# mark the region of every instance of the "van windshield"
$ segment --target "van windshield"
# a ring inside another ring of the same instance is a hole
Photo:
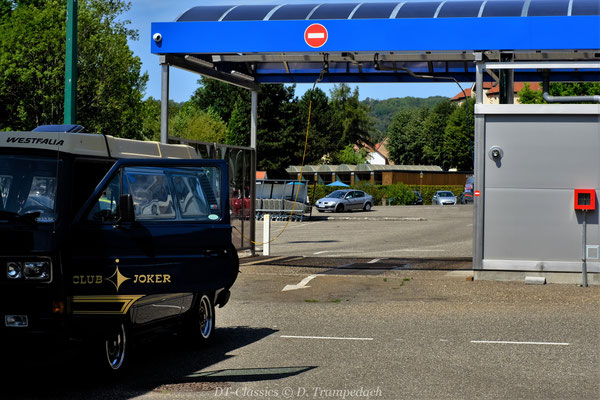
[[[55,207],[57,159],[48,157],[13,155],[0,155],[0,222],[26,216],[31,217],[31,221],[42,222],[52,222],[56,219]]]

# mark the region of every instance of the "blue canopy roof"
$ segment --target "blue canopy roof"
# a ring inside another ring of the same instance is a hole
[[[474,82],[476,53],[481,53],[486,60],[499,61],[501,53],[511,52],[515,61],[557,61],[600,60],[600,0],[456,0],[434,1],[409,0],[405,1],[371,1],[336,3],[308,2],[304,4],[218,5],[197,6],[185,11],[175,22],[156,22],[152,24],[152,52],[164,56],[166,63],[245,86],[267,83],[313,82],[325,66],[324,82],[405,82],[419,80],[414,74],[427,74],[433,82],[438,78],[454,78],[460,81]],[[554,80],[600,80],[598,69],[560,71]],[[516,81],[542,80],[538,68],[518,72],[515,76]],[[308,40],[308,27],[317,23],[323,31],[313,34],[323,39],[315,45]]]
[[[459,0],[457,1],[404,1],[367,3],[363,2],[262,5],[215,5],[194,7],[182,14],[176,21],[180,22],[203,21],[259,21],[357,19],[422,18],[467,18],[547,16],[579,16],[600,14],[600,2],[596,0],[499,0],[492,1],[476,0]]]

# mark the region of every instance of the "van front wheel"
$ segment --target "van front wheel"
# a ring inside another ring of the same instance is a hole
[[[117,372],[123,369],[129,356],[129,350],[127,340],[127,331],[124,323],[123,322],[110,328],[107,333],[106,333],[102,342],[103,353],[104,353],[105,364],[108,368],[108,371]]]

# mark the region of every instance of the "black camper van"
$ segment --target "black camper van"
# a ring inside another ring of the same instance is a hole
[[[227,164],[221,160],[200,160],[192,147],[120,139],[105,135],[78,133],[66,126],[45,128],[31,132],[8,132],[0,134],[0,304],[2,347],[16,343],[39,344],[65,344],[74,339],[83,339],[97,346],[104,366],[110,371],[119,371],[128,359],[130,340],[137,332],[176,322],[202,341],[209,340],[214,332],[214,308],[225,305],[239,269],[237,253],[232,243],[228,199]]]

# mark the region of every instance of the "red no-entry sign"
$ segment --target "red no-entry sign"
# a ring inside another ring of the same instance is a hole
[[[481,195],[480,191],[476,190],[474,193],[475,196],[478,197]]]
[[[328,31],[323,25],[319,24],[313,24],[308,26],[304,34],[304,39],[307,44],[311,47],[316,48],[322,47],[327,41],[328,37]]]

